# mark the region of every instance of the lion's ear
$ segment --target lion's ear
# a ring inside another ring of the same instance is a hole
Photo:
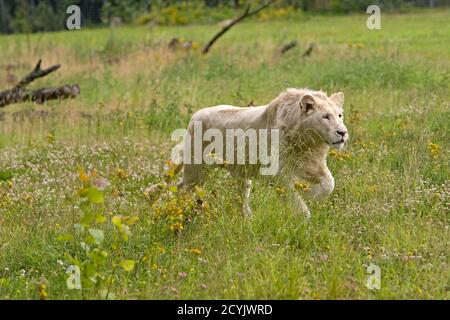
[[[308,94],[307,94],[303,96],[302,97],[299,104],[303,113],[307,114],[312,112],[316,107],[316,102],[313,96]]]
[[[340,107],[343,108],[344,100],[344,93],[340,92],[334,94],[329,98],[333,101]]]

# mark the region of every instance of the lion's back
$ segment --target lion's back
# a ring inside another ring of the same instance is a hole
[[[265,106],[251,107],[240,107],[229,105],[216,105],[218,106],[209,107],[198,110],[191,118],[191,124],[196,121],[202,122],[204,128],[228,129],[239,128],[244,129],[250,127],[260,127],[258,120],[260,120],[265,110]]]

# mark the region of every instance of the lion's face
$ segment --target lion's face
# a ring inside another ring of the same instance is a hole
[[[343,110],[344,94],[340,92],[328,97],[319,97],[307,94],[302,97],[300,104],[303,115],[303,119],[302,127],[313,134],[319,136],[326,143],[332,147],[338,149],[342,149],[347,141],[348,139],[348,132],[344,122]]]

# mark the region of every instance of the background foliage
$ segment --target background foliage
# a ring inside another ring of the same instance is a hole
[[[59,30],[65,28],[66,8],[72,4],[80,5],[83,25],[96,25],[109,24],[114,16],[116,22],[119,20],[125,23],[135,22],[142,23],[168,24],[211,23],[232,17],[247,4],[258,4],[265,1],[259,0],[76,0],[0,0],[0,33],[30,32]],[[385,10],[403,10],[417,6],[431,6],[449,5],[450,0],[316,0],[279,0],[272,10],[289,7],[293,10],[301,10],[311,12],[321,12],[348,13],[357,11],[362,12],[371,4],[378,4]]]

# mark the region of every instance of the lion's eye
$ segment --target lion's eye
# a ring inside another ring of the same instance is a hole
[[[327,114],[322,117],[325,119],[330,120],[331,119],[331,115],[329,114]]]
[[[344,116],[341,114],[339,114],[339,118],[342,118]]]

